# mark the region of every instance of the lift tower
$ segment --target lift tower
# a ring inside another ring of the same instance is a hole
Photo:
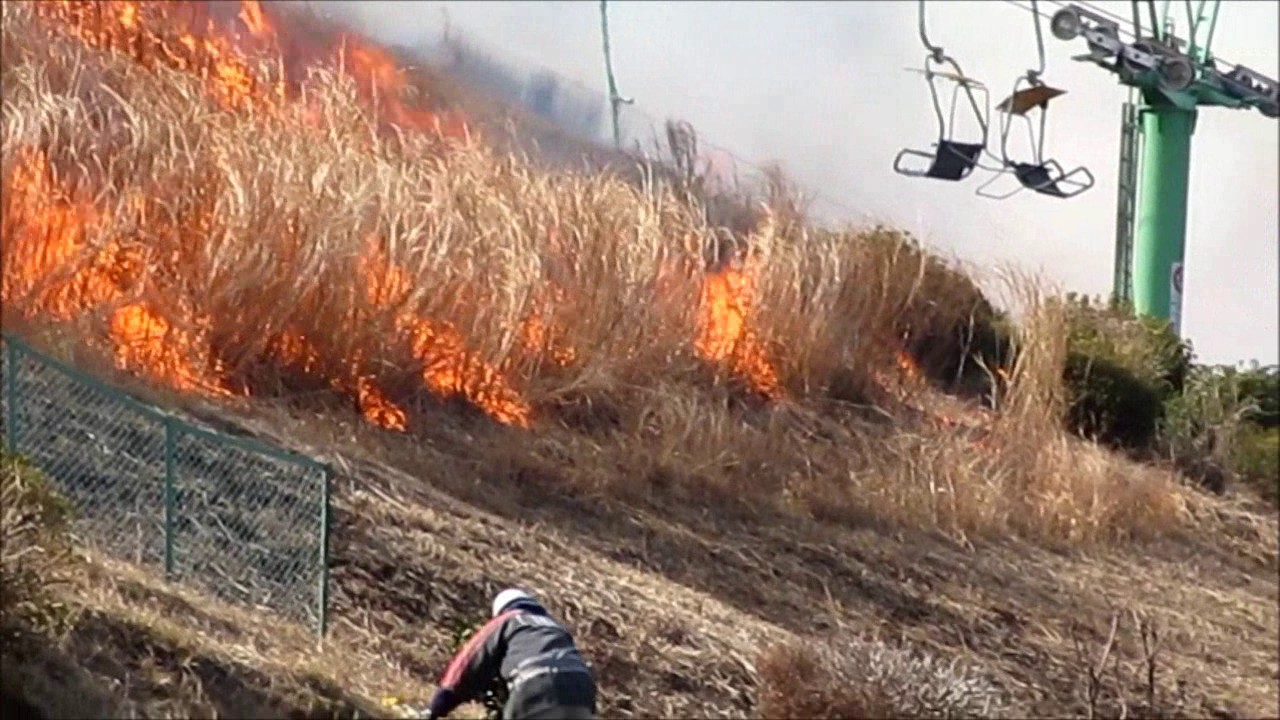
[[[1171,321],[1174,331],[1180,333],[1191,142],[1199,106],[1254,109],[1273,120],[1279,115],[1277,82],[1241,65],[1222,71],[1210,52],[1221,0],[1184,0],[1187,20],[1187,40],[1174,37],[1170,0],[1164,2],[1163,17],[1158,17],[1154,0],[1132,0],[1133,43],[1121,41],[1118,21],[1072,3],[1051,16],[1051,33],[1064,42],[1083,37],[1090,51],[1073,59],[1093,63],[1114,73],[1121,83],[1135,89],[1141,101],[1136,118],[1141,147],[1140,168],[1135,174],[1138,195],[1128,257],[1132,258],[1131,287],[1115,288],[1122,298],[1130,291],[1135,312]],[[1116,267],[1117,284],[1126,282],[1127,268]],[[1117,246],[1117,263],[1124,262],[1125,248]],[[1146,10],[1148,31],[1144,33],[1142,11]]]

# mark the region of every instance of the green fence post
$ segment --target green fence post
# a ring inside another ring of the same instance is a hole
[[[325,465],[322,469],[322,493],[320,513],[320,523],[319,554],[320,570],[318,606],[318,636],[323,639],[327,629],[327,616],[329,607],[329,570],[331,498],[331,480],[332,474],[329,466]]]
[[[176,502],[175,492],[176,454],[176,438],[178,430],[174,421],[170,418],[166,418],[164,422],[165,432],[165,460],[164,503],[164,564],[166,577],[172,577],[174,566],[174,533]]]
[[[10,451],[16,454],[20,452],[17,442],[18,434],[18,413],[19,401],[17,389],[17,364],[19,360],[19,348],[10,338],[6,343],[6,363],[7,371],[5,379],[7,393],[9,398],[6,421],[6,442]]]

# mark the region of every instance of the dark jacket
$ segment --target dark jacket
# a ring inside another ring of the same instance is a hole
[[[443,717],[462,703],[477,700],[499,680],[511,692],[524,676],[537,669],[553,668],[561,672],[590,672],[578,651],[570,633],[541,607],[529,603],[515,606],[492,619],[473,635],[452,659],[444,672],[430,707],[431,717]]]

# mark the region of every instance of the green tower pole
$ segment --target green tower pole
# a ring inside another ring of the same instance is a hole
[[[1132,228],[1132,306],[1135,313],[1168,321],[1180,336],[1191,146],[1199,106],[1255,109],[1272,119],[1280,117],[1276,81],[1238,64],[1229,71],[1219,68],[1210,51],[1222,0],[1186,0],[1188,39],[1175,38],[1170,0],[1165,0],[1163,18],[1158,17],[1154,0],[1147,0],[1149,30],[1143,31],[1139,0],[1133,0],[1133,44],[1120,40],[1121,27],[1114,17],[1101,15],[1093,8],[1069,3],[1055,12],[1050,21],[1051,32],[1063,42],[1084,37],[1090,52],[1074,59],[1094,63],[1118,76],[1122,84],[1142,92],[1139,180],[1136,217],[1129,226],[1126,178],[1132,135],[1129,127],[1122,127],[1121,182],[1118,210],[1114,296],[1123,299],[1125,243]]]
[[[1180,333],[1183,268],[1184,264],[1191,146],[1198,111],[1173,107],[1158,100],[1142,109],[1142,127],[1144,136],[1134,254],[1133,297],[1135,310],[1140,314],[1170,321],[1175,331]]]

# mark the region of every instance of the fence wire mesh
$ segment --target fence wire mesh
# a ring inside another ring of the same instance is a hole
[[[166,414],[32,349],[20,340],[6,335],[0,343],[0,434],[7,448],[40,469],[76,511],[72,529],[77,541],[97,551],[139,565],[163,569],[170,578],[229,601],[274,611],[289,619],[309,623],[324,632],[327,598],[329,476],[323,464],[241,438],[208,430]]]

